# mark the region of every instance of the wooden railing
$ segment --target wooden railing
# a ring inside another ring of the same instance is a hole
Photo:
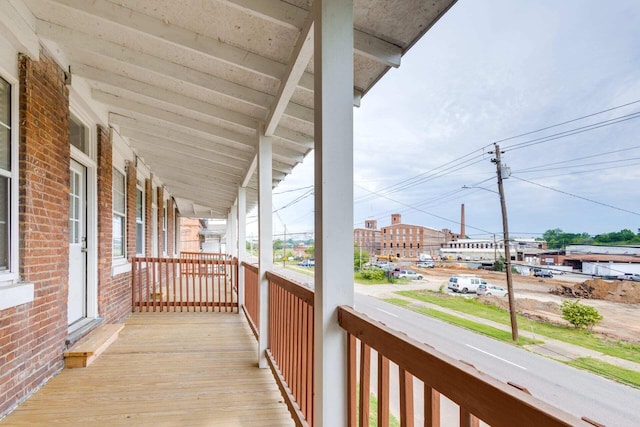
[[[313,425],[313,334],[314,327],[313,314],[314,294],[312,290],[272,272],[268,272],[267,277],[269,281],[269,323],[268,327],[269,339],[267,358],[292,415],[297,425]]]
[[[196,311],[237,311],[237,259],[207,259],[203,256],[199,259],[179,258],[159,258],[144,257],[132,259],[132,311],[175,311],[179,310]]]
[[[552,406],[538,400],[521,390],[478,372],[474,367],[453,359],[384,325],[346,306],[341,306],[338,311],[339,325],[347,331],[348,349],[349,426],[368,426],[370,414],[369,402],[372,391],[377,399],[377,426],[389,426],[390,400],[396,400],[401,426],[414,426],[417,421],[420,426],[440,426],[442,421],[440,407],[442,401],[457,407],[458,425],[466,427],[478,426],[481,420],[491,426],[532,426],[575,426],[588,424]],[[391,393],[393,382],[397,393]],[[372,381],[377,385],[371,390]]]
[[[244,302],[243,307],[249,323],[253,331],[254,335],[258,338],[260,325],[259,320],[259,290],[258,267],[243,261],[242,266],[244,269]]]
[[[203,274],[205,269],[210,269],[205,273],[209,274],[223,276],[227,274],[227,265],[223,263],[209,264],[186,262],[182,264],[181,273],[184,275],[189,276],[193,274]],[[234,258],[228,254],[220,253],[192,252],[181,252],[179,257],[184,260],[195,261],[229,261]],[[233,289],[237,291],[237,287]]]

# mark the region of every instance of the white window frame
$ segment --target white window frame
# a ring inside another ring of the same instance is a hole
[[[144,184],[138,181],[136,187],[136,209],[135,213],[136,223],[136,255],[144,256],[145,252],[145,230],[146,232],[145,216],[146,210],[145,212],[146,205]],[[138,247],[138,237],[140,237],[140,247]],[[140,206],[138,203],[139,199],[137,198],[140,197]],[[138,216],[139,210],[141,214],[139,218]],[[141,235],[137,236],[140,231]]]
[[[10,138],[11,159],[10,163],[11,171],[7,174],[10,180],[8,202],[8,264],[6,270],[0,271],[0,310],[11,308],[34,301],[34,284],[21,281],[19,274],[19,163],[19,81],[17,77],[18,65],[16,61],[17,53],[10,49],[8,53],[0,50],[0,77],[10,85],[10,125],[11,129]],[[5,40],[0,36],[0,44]],[[4,69],[3,65],[9,67]]]
[[[166,199],[163,208],[162,230],[163,238],[163,255],[166,256],[168,255],[167,245],[168,241],[168,232],[167,234],[168,219],[167,212],[168,214],[167,205],[167,201]]]
[[[123,186],[124,208],[123,212],[116,212],[115,203],[112,204],[112,218],[115,218],[116,215],[122,219],[122,255],[116,255],[114,250],[111,258],[118,260],[126,259],[127,249],[127,177],[126,173],[114,166],[113,167],[112,189],[113,195],[113,199],[115,202],[115,188],[113,184],[113,180],[116,172],[123,176]],[[113,249],[116,235],[114,227],[113,231],[112,242],[112,251]]]
[[[173,216],[174,224],[174,243],[173,247],[174,253],[173,255],[176,257],[179,252],[180,238],[180,227],[179,212],[177,208],[174,208],[174,218]]]

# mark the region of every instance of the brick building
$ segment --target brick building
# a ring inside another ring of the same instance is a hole
[[[426,253],[436,257],[441,246],[459,237],[448,230],[437,230],[423,226],[406,224],[402,223],[400,214],[391,214],[391,225],[377,229],[377,220],[367,220],[364,228],[358,228],[354,230],[354,242],[372,254],[378,255],[393,256],[400,258],[418,258],[420,253]]]
[[[174,231],[181,218],[172,196],[122,137],[105,123],[82,96],[82,87],[73,86],[69,76],[46,49],[31,56],[22,54],[0,35],[0,194],[2,209],[0,213],[0,372],[0,418],[62,369],[64,349],[99,324],[122,321],[131,311],[131,258],[137,255],[150,256],[175,255],[179,249],[179,234]]]

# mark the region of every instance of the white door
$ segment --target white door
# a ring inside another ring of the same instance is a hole
[[[70,325],[80,319],[86,317],[87,313],[87,260],[86,249],[87,245],[86,224],[87,200],[86,167],[71,159],[70,174],[70,202],[69,225],[70,240],[69,257],[69,281],[68,304],[68,324]]]

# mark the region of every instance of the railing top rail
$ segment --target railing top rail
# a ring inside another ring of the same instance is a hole
[[[245,261],[242,261],[241,264],[243,266],[257,274],[258,272],[258,266],[253,264],[251,264]]]
[[[293,294],[304,301],[308,304],[312,306],[314,305],[314,291],[311,289],[299,283],[271,271],[268,271],[266,274],[268,280],[282,287],[289,292]]]
[[[165,263],[188,264],[196,264],[219,265],[235,265],[239,262],[236,258],[228,259],[194,259],[186,258],[152,257],[132,257],[130,262],[146,262]]]
[[[473,367],[443,354],[432,348],[390,328],[347,306],[340,306],[338,312],[338,319],[341,327],[428,385],[446,396],[492,426],[588,426],[589,424],[559,409],[537,399],[517,389],[479,372]]]

